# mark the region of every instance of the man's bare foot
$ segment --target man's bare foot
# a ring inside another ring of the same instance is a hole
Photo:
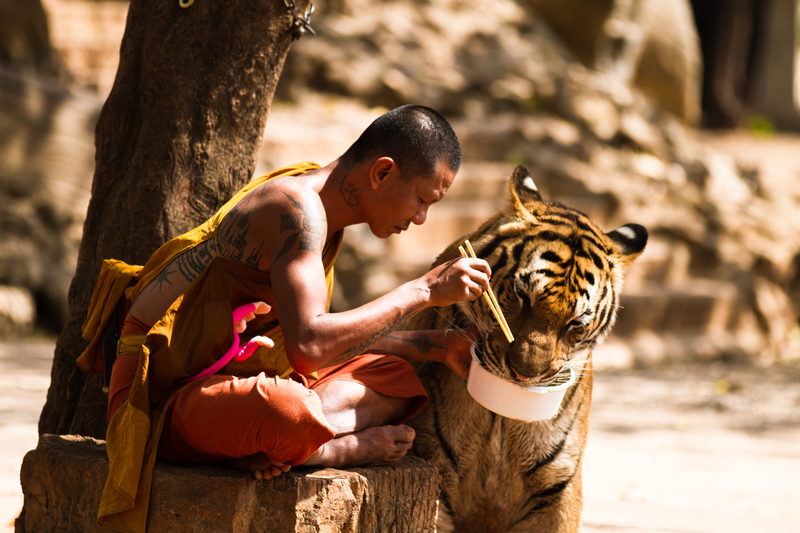
[[[410,427],[405,425],[397,426],[382,426],[370,428],[356,433],[336,438],[324,444],[308,459],[302,464],[312,466],[343,467],[391,464],[401,459],[411,447],[415,436],[414,430]]]
[[[226,463],[229,467],[250,472],[252,472],[257,480],[266,479],[271,479],[289,471],[292,466],[271,459],[263,453],[259,453],[239,459],[230,460]]]

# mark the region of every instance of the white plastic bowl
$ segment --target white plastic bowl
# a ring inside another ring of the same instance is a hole
[[[514,384],[490,373],[481,366],[474,353],[474,345],[472,346],[473,360],[471,364],[467,387],[471,396],[484,407],[489,410],[505,417],[529,422],[549,419],[556,415],[568,387],[574,384],[576,375],[570,367],[562,373],[570,372],[568,379],[560,378],[556,380],[554,385],[542,386],[526,386]]]

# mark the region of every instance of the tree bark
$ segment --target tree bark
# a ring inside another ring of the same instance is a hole
[[[105,438],[107,397],[102,391],[102,376],[85,375],[74,362],[87,345],[80,332],[103,259],[116,258],[131,264],[143,264],[161,244],[203,222],[251,178],[274,90],[291,43],[292,16],[281,0],[196,0],[189,8],[181,9],[178,0],[131,0],[115,82],[96,126],[96,167],[75,277],[70,286],[67,323],[56,345],[49,392],[39,423],[39,433],[74,434]],[[310,1],[299,0],[296,7],[302,12]]]

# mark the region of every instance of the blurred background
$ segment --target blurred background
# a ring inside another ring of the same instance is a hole
[[[448,196],[430,212],[427,224],[383,242],[363,228],[348,229],[338,265],[334,309],[357,306],[420,274],[450,242],[475,229],[505,203],[505,182],[516,164],[527,164],[544,196],[581,209],[606,231],[631,221],[645,225],[652,235],[646,251],[629,272],[617,326],[608,341],[595,352],[596,392],[585,470],[587,531],[800,531],[800,285],[800,1],[786,0],[333,0],[318,2],[311,21],[315,32],[292,45],[270,112],[255,175],[304,159],[324,164],[338,157],[375,117],[398,105],[415,102],[437,108],[451,121],[461,140],[465,161]],[[0,444],[5,484],[0,495],[3,527],[21,508],[18,475],[22,454],[36,445],[36,418],[44,401],[54,340],[62,328],[94,171],[94,125],[115,76],[128,4],[125,0],[0,0],[0,366]]]

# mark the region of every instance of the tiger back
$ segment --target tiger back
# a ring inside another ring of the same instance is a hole
[[[491,286],[516,340],[509,344],[483,298],[446,307],[428,309],[413,318],[407,329],[439,329],[464,328],[476,323],[480,332],[474,346],[475,355],[484,369],[512,383],[529,384],[548,382],[565,366],[571,366],[577,375],[575,384],[569,387],[557,415],[548,421],[525,422],[506,418],[485,409],[470,397],[464,380],[439,363],[426,363],[418,373],[430,397],[428,405],[408,423],[417,431],[412,453],[425,458],[438,469],[440,480],[439,520],[436,528],[441,532],[578,532],[582,507],[581,461],[586,442],[592,391],[592,347],[603,340],[614,324],[625,269],[643,250],[649,237],[644,227],[631,223],[607,234],[599,230],[586,216],[574,209],[542,199],[527,168],[519,165],[510,177],[507,206],[468,237],[478,257],[485,259],[492,268]],[[458,257],[461,240],[450,245],[437,259],[434,266]]]

